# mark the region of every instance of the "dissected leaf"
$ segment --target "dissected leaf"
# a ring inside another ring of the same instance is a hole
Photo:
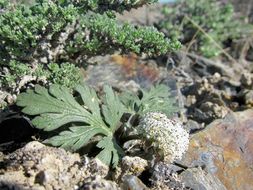
[[[124,112],[124,107],[119,99],[119,98],[113,91],[111,87],[107,86],[105,86],[104,89],[105,95],[104,100],[104,104],[102,107],[102,111],[105,118],[105,120],[109,125],[112,131],[114,132],[116,129],[117,125],[119,122]]]
[[[137,95],[129,92],[125,92],[121,94],[120,98],[121,102],[125,105],[127,112],[138,112],[138,108],[141,103],[141,101]]]
[[[119,158],[123,155],[123,151],[118,145],[113,138],[114,137],[104,137],[96,146],[102,149],[103,149],[97,156],[97,158],[101,160],[103,162],[108,165],[112,164],[114,168],[115,167],[119,161]]]
[[[50,131],[56,129],[65,124],[73,122],[86,122],[91,120],[92,115],[85,109],[80,105],[78,103],[68,91],[65,87],[60,86],[56,85],[52,85],[49,89],[49,91],[45,88],[37,85],[34,91],[29,90],[27,93],[22,93],[18,96],[17,105],[24,107],[22,111],[23,112],[30,115],[38,115],[32,122],[37,128],[42,129],[46,131]]]
[[[129,112],[137,112],[137,113],[142,115],[148,112],[161,112],[170,115],[175,112],[179,110],[178,109],[175,105],[174,106],[175,102],[174,98],[170,97],[169,89],[167,86],[163,85],[158,85],[153,87],[152,87],[148,90],[141,90],[142,94],[142,97],[139,97],[128,92],[122,94],[121,96],[121,100]]]
[[[66,124],[73,123],[77,123],[81,125],[72,127],[67,130],[61,132],[57,135],[45,141],[47,143],[67,149],[75,151],[88,144],[91,138],[98,135],[102,136],[101,142],[100,140],[96,146],[102,149],[98,156],[104,163],[116,166],[122,153],[120,146],[116,142],[113,136],[119,124],[125,109],[116,93],[114,93],[111,87],[107,86],[104,87],[104,93],[105,93],[103,101],[99,100],[95,91],[86,85],[78,85],[75,90],[80,94],[83,104],[84,105],[80,105],[68,90],[69,89],[56,85],[51,85],[48,91],[46,88],[40,86],[36,86],[34,91],[30,90],[25,93],[20,94],[18,98],[17,105],[24,107],[22,111],[27,114],[36,116],[32,121],[37,128],[49,131],[56,129]]]
[[[93,114],[100,115],[100,113],[99,100],[97,95],[94,89],[87,87],[89,86],[83,85],[78,85],[76,88],[76,90],[81,96],[83,103],[91,110]]]
[[[171,97],[170,96],[169,89],[167,86],[163,85],[156,85],[158,86],[150,87],[152,88],[148,91],[142,90],[143,96],[141,100],[141,107],[142,113],[151,112],[161,112],[166,114],[169,115],[178,111],[178,108],[174,105],[175,103],[175,99]]]
[[[100,127],[92,126],[80,126],[76,127],[72,127],[68,130],[70,131],[65,131],[61,132],[58,136],[55,136],[45,141],[47,143],[49,143],[53,145],[54,146],[61,146],[62,148],[69,149],[75,151],[79,149],[88,143],[90,139],[94,136],[98,134],[104,134],[104,130]]]

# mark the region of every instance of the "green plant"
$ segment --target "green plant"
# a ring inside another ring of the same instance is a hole
[[[168,88],[164,85],[158,85],[160,86],[151,87],[149,90],[141,89],[138,95],[130,92],[123,92],[120,97],[128,112],[129,113],[136,113],[142,115],[143,115],[149,112],[161,112],[169,116],[170,115],[178,111],[178,107],[175,106],[175,100],[169,96],[168,95]]]
[[[175,39],[179,39],[184,44],[188,46],[191,51],[196,51],[202,54],[207,57],[212,57],[217,56],[224,52],[223,48],[226,47],[224,43],[231,40],[241,37],[245,31],[248,27],[239,19],[235,18],[234,10],[232,5],[228,3],[224,4],[219,1],[215,0],[179,0],[174,7],[165,6],[163,10],[163,15],[166,17],[158,23],[158,28],[164,32],[168,36]]]
[[[18,97],[17,104],[23,108],[22,112],[29,115],[36,116],[32,121],[36,128],[42,129],[46,131],[52,131],[61,127],[64,130],[57,135],[46,140],[45,142],[53,145],[62,147],[70,150],[75,151],[92,142],[96,141],[100,151],[97,156],[101,160],[108,165],[116,166],[124,152],[120,145],[120,134],[114,134],[125,126],[122,117],[125,113],[129,113],[129,105],[134,105],[126,102],[136,102],[137,95],[131,96],[136,98],[132,101],[128,97],[126,101],[121,100],[126,98],[122,98],[108,86],[105,86],[103,90],[104,94],[101,99],[98,97],[96,92],[91,88],[85,85],[78,85],[75,90],[80,96],[75,97],[70,93],[68,89],[62,86],[55,85],[51,85],[49,90],[40,86],[36,86],[34,90],[29,90],[25,93],[21,93]],[[132,115],[138,114],[143,115],[150,107],[150,111],[154,110],[170,114],[175,111],[166,106],[171,104],[165,101],[172,101],[172,98],[168,98],[169,96],[168,88],[163,85],[159,85],[148,91],[142,90],[142,97],[138,98],[138,103],[139,109],[135,112],[130,109]],[[157,95],[153,92],[158,92],[161,90],[165,93],[166,88],[166,95],[162,93]],[[70,123],[71,125],[66,131],[66,124],[68,127]]]
[[[9,68],[2,71],[3,73],[2,79],[0,85],[10,89],[10,93],[12,89],[19,91],[26,83],[33,82],[37,83],[41,81],[41,82],[50,84],[54,83],[62,85],[66,87],[73,88],[81,81],[81,75],[79,71],[79,68],[72,64],[68,63],[61,63],[60,65],[55,63],[50,63],[47,65],[39,65],[35,68],[32,68],[32,66],[15,60],[11,60],[7,65],[3,63],[0,65],[4,68]]]
[[[93,56],[111,53],[117,50],[123,53],[132,52],[139,54],[158,55],[178,49],[181,45],[177,40],[173,41],[167,38],[153,27],[145,27],[133,26],[127,23],[119,24],[116,19],[116,12],[120,13],[124,10],[129,10],[143,5],[147,3],[153,3],[155,0],[135,1],[82,0],[77,1],[63,0],[39,0],[31,1],[30,6],[20,3],[13,4],[6,0],[0,0],[0,55],[1,63],[0,75],[5,78],[1,84],[1,88],[8,89],[15,88],[18,84],[20,75],[13,70],[12,62],[21,65],[19,67],[26,67],[26,74],[34,76],[38,73],[43,73],[47,80],[47,84],[54,83],[59,84],[63,84],[61,75],[66,74],[66,67],[72,67],[63,63],[73,64],[80,66]],[[80,78],[70,76],[68,81],[64,85],[70,88],[79,83]],[[72,75],[80,76],[74,67],[69,69],[73,72]],[[12,89],[11,92],[17,92],[17,89]],[[54,64],[54,69],[48,64]],[[39,71],[33,72],[39,68]],[[15,85],[10,86],[10,83]]]

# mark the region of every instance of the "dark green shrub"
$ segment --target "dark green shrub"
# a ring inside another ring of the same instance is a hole
[[[34,83],[38,83],[42,77],[45,84],[57,83],[72,88],[81,81],[79,71],[76,67],[84,63],[92,56],[101,55],[114,52],[116,50],[122,53],[133,52],[138,54],[159,55],[178,49],[181,44],[177,41],[171,41],[153,27],[141,27],[133,26],[127,23],[119,24],[116,19],[115,13],[120,12],[141,6],[147,3],[153,3],[153,0],[139,1],[119,1],[97,0],[83,0],[79,1],[61,0],[37,0],[29,6],[19,3],[13,4],[5,0],[0,0],[0,73],[1,79],[0,88],[12,93],[20,91],[20,82],[25,77],[30,76]]]

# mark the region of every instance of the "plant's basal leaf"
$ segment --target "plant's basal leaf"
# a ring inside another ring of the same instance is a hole
[[[178,109],[175,105],[174,106],[175,102],[174,98],[170,97],[169,89],[167,86],[163,85],[158,85],[154,87],[147,91],[142,89],[142,98],[140,98],[136,95],[133,95],[129,93],[123,93],[121,96],[121,100],[127,109],[133,112],[136,112],[140,114],[144,114],[148,112],[161,112],[166,114],[169,115],[173,113],[178,111]]]
[[[148,91],[144,90],[143,91],[142,89],[143,93],[142,101],[145,102],[149,100],[151,100],[157,98],[167,98],[169,94],[169,88],[164,85],[158,85],[156,86],[152,86]]]
[[[65,124],[72,122],[81,122],[88,123],[92,119],[91,114],[80,105],[77,102],[74,98],[68,91],[66,88],[56,85],[52,85],[49,90],[49,91],[45,88],[40,86],[36,86],[34,91],[29,90],[27,93],[23,93],[19,96],[17,101],[17,105],[24,107],[22,111],[23,112],[30,115],[40,115],[33,120],[34,125],[37,127],[48,131],[53,130]]]
[[[163,85],[158,85],[153,87],[148,91],[141,91],[143,92],[143,96],[141,100],[141,110],[143,114],[149,112],[161,112],[166,114],[169,115],[178,111],[178,109],[175,105],[175,99],[172,97],[170,97],[169,89],[167,86]]]
[[[100,113],[99,100],[95,91],[95,90],[91,88],[84,84],[83,85],[79,85],[76,87],[76,91],[81,95],[82,100],[87,107],[91,110],[93,114],[100,115]]]
[[[112,164],[114,168],[115,167],[116,167],[119,161],[120,156],[122,156],[124,154],[123,151],[112,138],[112,137],[107,136],[109,137],[104,137],[96,146],[102,149],[103,149],[97,156],[97,158],[101,160],[101,161],[107,165],[108,165]]]
[[[22,111],[27,114],[34,115],[39,115],[33,119],[33,124],[38,128],[48,131],[56,129],[68,123],[81,123],[82,126],[71,127],[67,130],[62,132],[58,135],[44,141],[55,146],[60,146],[66,149],[77,150],[88,143],[92,137],[99,135],[103,136],[102,140],[98,142],[97,147],[104,149],[97,155],[100,160],[109,165],[112,164],[116,166],[119,160],[119,157],[122,152],[121,148],[117,144],[113,136],[116,129],[125,110],[125,108],[119,99],[116,93],[114,93],[111,87],[105,86],[104,91],[105,95],[102,107],[102,114],[99,103],[100,102],[95,91],[87,86],[77,86],[76,91],[80,94],[84,104],[82,107],[69,92],[66,88],[55,85],[52,85],[48,90],[45,88],[40,86],[36,86],[35,90],[19,95],[17,105],[24,107]]]
[[[136,105],[137,107],[139,106],[141,102],[139,98],[136,94],[133,94],[129,92],[125,92],[121,94],[120,99],[122,103],[123,103],[127,110],[127,112],[132,113],[132,112],[134,113],[135,111],[139,111],[137,110],[135,110]]]
[[[68,130],[70,131],[65,131],[61,132],[58,136],[55,136],[45,141],[47,143],[49,143],[55,146],[59,146],[63,148],[72,150],[74,151],[79,149],[83,146],[87,144],[92,137],[99,134],[104,134],[105,131],[102,128],[93,126],[79,126],[77,127],[72,127]]]
[[[123,105],[119,99],[119,98],[113,91],[111,87],[107,86],[105,86],[104,89],[105,95],[104,100],[104,104],[102,107],[103,114],[105,118],[105,121],[109,124],[110,128],[110,130],[114,132],[116,129],[117,125],[119,122],[125,110]]]
[[[84,84],[80,85],[79,84],[76,88],[76,90],[81,96],[83,102],[86,107],[88,108],[92,115],[90,122],[91,122],[95,125],[105,126],[107,129],[107,127],[104,122],[101,116],[99,104],[100,100],[99,100],[97,95],[94,89],[91,88]]]
[[[48,113],[46,114],[42,114],[39,116],[38,116],[32,120],[33,126],[34,124],[37,128],[42,129],[45,131],[51,131],[56,129],[65,124],[73,122],[84,122],[85,117],[78,115],[73,115],[62,113]]]
[[[23,112],[30,115],[37,115],[42,113],[51,112],[57,113],[60,105],[56,106],[60,101],[49,96],[47,89],[38,85],[36,85],[34,91],[30,90],[29,89],[26,93],[22,93],[18,96],[17,103],[18,106],[24,107]]]

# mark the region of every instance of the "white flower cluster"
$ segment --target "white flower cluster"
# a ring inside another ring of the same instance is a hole
[[[172,162],[176,159],[181,159],[183,155],[186,151],[188,149],[189,139],[189,133],[185,130],[180,122],[170,119],[164,114],[156,112],[151,112],[146,114],[140,122],[140,124],[137,128],[139,134],[140,134],[145,138],[151,141],[153,146],[159,150],[163,154],[165,162],[166,161]]]

